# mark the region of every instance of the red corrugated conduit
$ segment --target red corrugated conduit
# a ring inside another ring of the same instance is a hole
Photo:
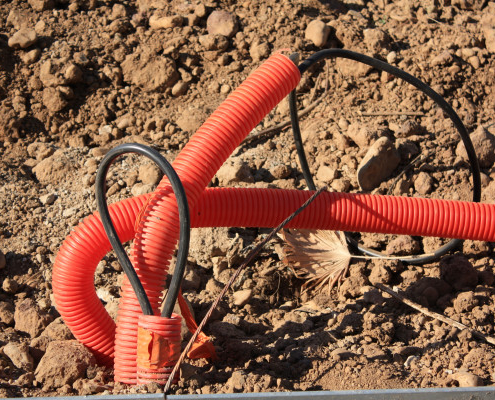
[[[245,81],[204,124],[179,155],[173,164],[184,186],[191,211],[192,226],[238,226],[273,227],[295,210],[310,196],[310,192],[298,191],[255,189],[204,189],[225,160],[261,119],[297,85],[300,76],[297,67],[286,57],[279,54],[273,56]],[[95,269],[102,257],[111,249],[100,220],[96,214],[85,219],[65,241],[56,258],[53,274],[53,289],[57,308],[76,338],[92,350],[101,363],[110,366],[115,354],[115,380],[132,384],[138,381],[137,369],[138,321],[142,314],[137,300],[128,282],[124,283],[117,321],[117,329],[96,295],[93,283]],[[495,237],[493,222],[495,218],[495,206],[463,202],[350,194],[324,193],[289,225],[293,227],[397,233],[403,234],[463,238],[493,241]],[[176,202],[167,180],[163,179],[148,204],[149,194],[110,205],[111,216],[122,243],[135,238],[130,258],[157,315],[170,259],[178,238],[178,218]],[[146,208],[136,233],[134,227],[138,214],[145,204]],[[148,331],[164,329],[170,331],[168,327],[152,326]],[[146,370],[138,380],[147,380]],[[162,372],[166,375],[168,366]]]
[[[390,233],[490,241],[495,241],[495,205],[467,202],[358,194],[324,193],[290,223],[289,227],[298,228]],[[76,337],[96,354],[100,362],[111,367],[114,350],[113,346],[115,325],[96,295],[93,282],[95,269],[99,261],[111,248],[97,214],[85,219],[66,240],[58,253],[53,274],[53,286],[57,308]],[[312,192],[308,191],[265,189],[216,188],[203,191],[196,207],[190,211],[192,227],[222,226],[273,227],[309,198]],[[146,195],[110,205],[112,218],[120,238],[124,242],[132,239],[134,235],[133,225],[140,207],[146,202]],[[139,306],[134,309],[139,313]]]

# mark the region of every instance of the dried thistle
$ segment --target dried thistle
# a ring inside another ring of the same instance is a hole
[[[345,237],[343,233],[339,231],[309,230],[284,230],[278,235],[288,244],[283,248],[285,257],[282,261],[293,268],[295,274],[298,278],[308,280],[302,285],[303,293],[311,289],[320,290],[324,285],[328,284],[328,293],[337,283],[340,284],[348,272],[350,261],[352,257],[347,247]]]

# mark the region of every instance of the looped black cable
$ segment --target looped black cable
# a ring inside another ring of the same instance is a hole
[[[473,202],[479,202],[481,198],[481,180],[478,160],[470,137],[464,125],[457,114],[444,98],[423,82],[404,71],[380,60],[351,51],[342,49],[327,49],[315,53],[298,66],[301,75],[319,61],[332,58],[344,58],[353,60],[370,66],[381,71],[384,71],[411,84],[432,99],[447,115],[452,121],[460,135],[466,149],[473,178]],[[310,171],[302,142],[297,112],[296,97],[296,92],[294,89],[289,96],[290,113],[294,139],[303,175],[310,190],[317,190]],[[417,264],[431,262],[457,247],[463,242],[459,239],[453,239],[432,253],[401,257],[397,259],[412,264]],[[385,255],[377,251],[362,246],[346,234],[347,241],[364,254],[379,257]]]
[[[169,318],[171,316],[178,294],[184,273],[189,249],[190,235],[190,217],[186,194],[180,179],[170,163],[157,151],[147,146],[135,143],[120,145],[109,151],[103,159],[98,170],[95,183],[97,205],[103,226],[118,259],[134,290],[144,315],[153,315],[152,307],[140,280],[119,238],[112,222],[105,197],[106,187],[106,176],[109,168],[113,161],[121,155],[128,153],[137,153],[145,156],[155,163],[169,180],[177,200],[180,224],[180,231],[176,267],[170,284],[161,316]]]

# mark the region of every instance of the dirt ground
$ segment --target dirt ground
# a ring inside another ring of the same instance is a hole
[[[140,393],[160,391],[156,384],[135,387],[113,382],[112,372],[96,365],[93,356],[76,342],[52,303],[51,272],[56,253],[70,230],[96,209],[93,186],[98,165],[107,150],[121,143],[136,142],[151,145],[172,161],[198,127],[237,86],[274,51],[288,47],[305,58],[321,48],[337,47],[358,51],[398,66],[429,84],[453,106],[472,135],[482,170],[483,201],[491,202],[495,194],[495,144],[493,111],[495,104],[495,3],[476,0],[273,1],[55,0],[1,1],[0,8],[0,281],[0,397]],[[494,334],[495,302],[493,245],[467,240],[456,254],[422,266],[382,260],[352,262],[348,279],[333,291],[300,295],[302,283],[281,260],[280,242],[272,242],[241,277],[213,315],[205,331],[214,338],[219,361],[187,361],[173,394],[305,390],[448,387],[495,384],[494,365],[495,349],[472,334],[423,315],[374,288],[376,282],[396,287],[413,300],[489,336]],[[470,200],[473,183],[457,131],[436,104],[409,85],[388,75],[350,61],[338,60],[319,65],[302,77],[298,100],[301,107],[315,106],[301,120],[303,140],[316,182],[337,191],[374,193]],[[184,291],[199,321],[252,244],[266,229],[194,228]],[[241,145],[216,176],[210,185],[306,189],[288,127]],[[139,157],[123,157],[108,176],[109,203],[152,190],[161,177],[155,167]],[[446,241],[440,239],[370,234],[356,235],[365,245],[396,255],[430,252]],[[111,253],[98,266],[95,279],[96,292],[111,315],[116,316],[123,271]],[[380,164],[379,177],[357,178],[366,158],[379,147],[396,162]],[[288,106],[284,100],[252,133],[258,133],[288,119]]]

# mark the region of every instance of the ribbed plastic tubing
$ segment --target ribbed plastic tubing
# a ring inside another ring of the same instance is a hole
[[[306,229],[321,229],[364,232],[371,232],[491,241],[495,241],[495,205],[490,204],[432,199],[324,192],[310,206],[290,223],[288,227]],[[113,361],[115,324],[102,305],[94,289],[94,274],[98,263],[111,248],[97,213],[83,221],[64,242],[56,258],[53,274],[53,286],[57,308],[76,338],[92,350],[101,363],[111,366]],[[223,188],[208,188],[201,195],[197,205],[191,212],[191,223],[193,227],[225,226],[274,227],[310,197],[311,191],[271,189]],[[110,212],[120,239],[125,242],[134,238],[134,224],[137,214],[149,195],[144,195],[110,205]]]
[[[231,226],[274,227],[296,209],[311,195],[309,191],[256,189],[205,189],[221,165],[259,121],[296,86],[300,78],[298,69],[287,57],[277,54],[270,58],[245,81],[212,115],[186,145],[173,164],[185,188],[191,212],[192,226]],[[142,314],[136,298],[129,283],[124,279],[116,326],[95,294],[93,280],[97,264],[111,248],[97,213],[83,221],[65,240],[56,258],[53,273],[53,289],[57,308],[76,338],[92,350],[100,363],[111,367],[115,356],[115,380],[127,383],[137,383],[137,340],[138,320]],[[289,227],[367,232],[376,232],[486,240],[493,240],[494,206],[484,204],[400,197],[329,193],[324,193],[291,223]],[[131,260],[157,315],[171,256],[178,238],[178,212],[176,202],[166,177],[152,195],[144,195],[110,205],[110,214],[121,241],[134,240],[131,252]],[[134,227],[138,213],[146,203],[146,209],[135,233]]]

